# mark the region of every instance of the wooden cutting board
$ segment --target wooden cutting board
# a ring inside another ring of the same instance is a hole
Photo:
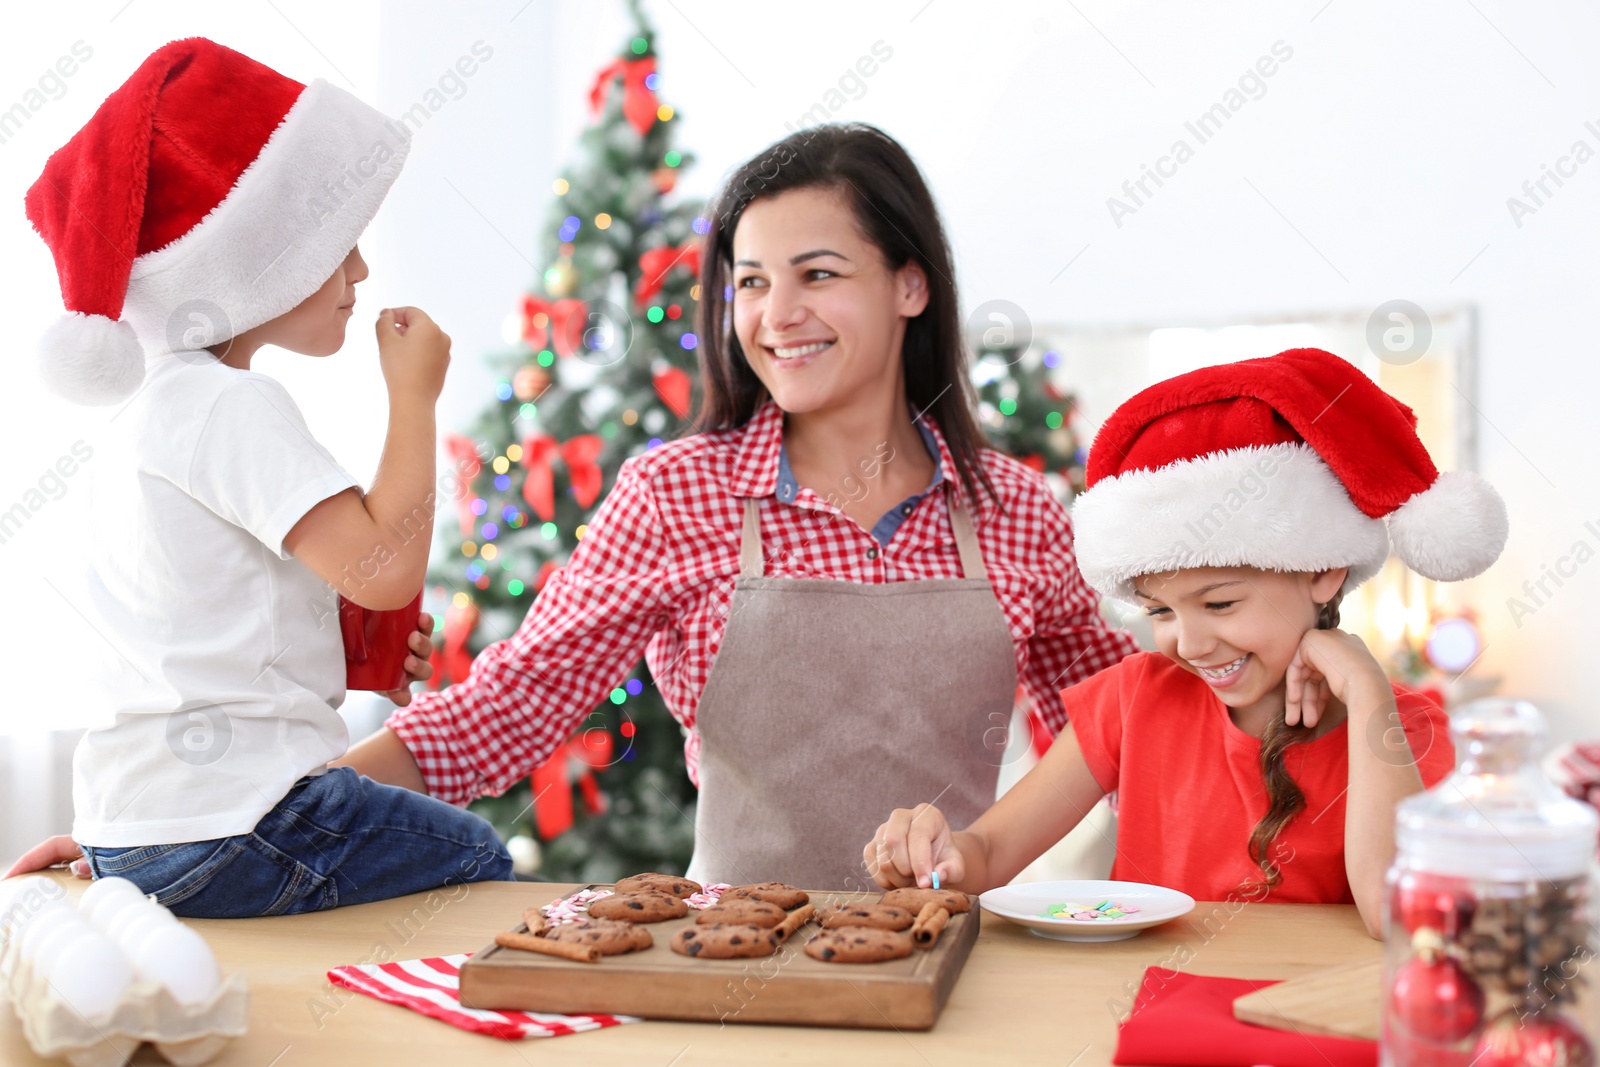
[[[814,921],[798,929],[774,955],[765,958],[716,960],[692,958],[673,952],[668,943],[677,931],[694,923],[694,915],[649,925],[655,944],[646,950],[583,963],[488,944],[460,968],[460,1000],[466,1007],[564,1013],[626,1014],[656,1019],[925,1030],[933,1027],[979,932],[979,909],[975,901],[971,912],[954,916],[932,950],[915,950],[910,957],[873,964],[823,963],[804,954],[803,945],[820,929]],[[833,903],[861,903],[863,894],[810,892],[811,900],[819,912]],[[527,931],[516,917],[508,916],[507,930]]]
[[[1293,1029],[1310,1034],[1377,1040],[1380,1034],[1382,957],[1370,961],[1328,969],[1285,981],[1262,990],[1237,998],[1234,1002],[1234,1016],[1241,1021],[1281,1029]]]

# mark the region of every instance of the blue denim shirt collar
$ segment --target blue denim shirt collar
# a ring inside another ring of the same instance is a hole
[[[925,489],[903,500],[880,518],[870,532],[879,545],[886,545],[924,497],[938,486],[945,478],[938,442],[924,420],[919,418],[914,423],[935,465],[931,481]],[[780,503],[793,504],[797,498],[800,487],[792,471],[785,446],[780,446],[776,496]]]

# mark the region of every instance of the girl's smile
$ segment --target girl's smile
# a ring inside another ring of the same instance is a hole
[[[1246,567],[1191,568],[1135,579],[1136,592],[1150,617],[1158,651],[1203,680],[1229,710],[1234,722],[1252,734],[1272,718],[1284,715],[1285,675],[1304,635],[1317,625],[1319,605],[1335,596],[1346,573],[1342,569],[1315,574],[1278,572]]]
[[[1235,660],[1218,667],[1212,668],[1196,664],[1194,665],[1200,674],[1209,684],[1218,689],[1227,688],[1240,679],[1242,671],[1250,657],[1248,653]]]

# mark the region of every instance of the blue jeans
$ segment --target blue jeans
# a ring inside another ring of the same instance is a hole
[[[95,878],[115,876],[129,879],[179,916],[197,918],[238,918],[301,913],[380,900],[455,884],[512,879],[511,858],[490,824],[480,816],[406,789],[378,783],[343,766],[316,777],[302,778],[250,833],[206,841],[121,848],[81,847]]]

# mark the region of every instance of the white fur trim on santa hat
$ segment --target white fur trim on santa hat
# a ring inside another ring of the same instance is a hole
[[[1487,482],[1473,472],[1459,471],[1442,473],[1430,488],[1417,494],[1389,516],[1388,525],[1396,554],[1412,569],[1424,576],[1439,581],[1460,581],[1484,572],[1498,557],[1508,538],[1508,515],[1503,499]]]
[[[409,145],[408,132],[350,94],[318,78],[303,91],[261,151],[220,204],[186,234],[166,246],[138,257],[133,264],[123,317],[132,324],[145,346],[155,352],[207,347],[284,314],[318,291],[353,248],[400,171]]]
[[[1338,567],[1351,568],[1344,587],[1347,591],[1378,572],[1389,552],[1384,523],[1361,512],[1324,461],[1307,444],[1283,444],[1224,451],[1173,463],[1154,471],[1137,470],[1101,480],[1076,498],[1072,510],[1077,564],[1088,582],[1103,594],[1137,604],[1132,579],[1142,575],[1206,566],[1247,566],[1287,572],[1315,572]]]
[[[47,388],[57,395],[76,403],[99,406],[117,403],[133,395],[143,381],[145,356],[135,332],[127,323],[115,321],[101,315],[69,312],[49,327],[39,340],[40,374]]]

